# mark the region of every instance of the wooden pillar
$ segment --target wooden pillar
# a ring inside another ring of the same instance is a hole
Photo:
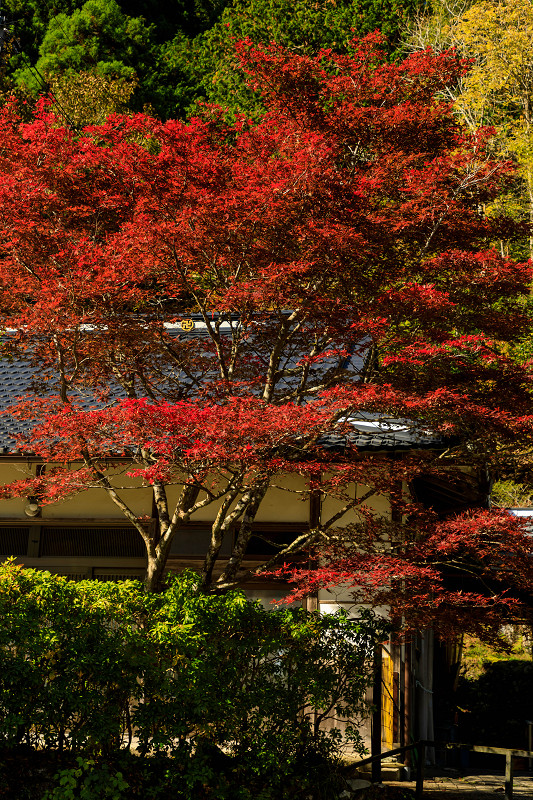
[[[29,528],[29,533],[28,544],[27,557],[31,558],[35,558],[39,557],[40,551],[41,525],[31,525]]]
[[[374,667],[373,690],[373,699],[372,699],[374,710],[372,716],[371,747],[371,757],[380,756],[382,751],[381,736],[382,708],[382,649],[381,644],[376,644],[374,651]],[[381,760],[377,757],[372,763],[372,782],[381,782]]]
[[[402,738],[401,721],[400,678],[400,673],[394,670],[393,675],[393,738],[395,746],[403,744]]]
[[[512,752],[506,752],[505,778],[505,782],[504,795],[505,800],[512,800],[513,796],[513,773]]]
[[[421,742],[417,747],[416,783],[415,796],[417,800],[423,797],[423,789],[426,753],[426,748],[425,744]]]
[[[405,645],[404,672],[403,712],[403,739],[402,744],[405,746],[409,744],[411,740],[411,648],[412,646],[409,640]],[[411,751],[407,751],[405,755],[405,763],[409,766],[412,762]]]
[[[306,611],[311,612],[316,612],[319,606],[318,599],[318,593],[314,593],[304,598],[302,602],[302,606]]]
[[[309,500],[309,527],[312,529],[316,527],[320,524],[321,510],[321,493],[317,490],[310,491]]]

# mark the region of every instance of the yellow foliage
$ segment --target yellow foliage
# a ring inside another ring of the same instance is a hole
[[[519,199],[515,205],[519,216],[522,203],[531,223],[533,219],[533,7],[532,0],[480,0],[450,22],[448,36],[461,54],[472,59],[472,68],[465,78],[455,101],[455,107],[471,130],[475,130],[483,125],[494,125],[497,135],[496,144],[504,157],[510,157],[517,163],[522,184]],[[530,237],[530,253],[533,257],[533,237]]]
[[[69,73],[50,78],[50,94],[54,111],[69,124],[77,128],[102,123],[111,113],[122,113],[128,110],[128,104],[137,84],[137,80],[113,79],[90,72],[80,73]]]
[[[466,105],[477,114],[478,124],[509,122],[509,116],[518,116],[529,122],[531,110],[531,99],[533,88],[533,5],[531,0],[484,0],[473,5],[452,25],[453,38],[466,55],[476,59],[473,67],[466,79],[463,92],[458,101],[459,105]]]

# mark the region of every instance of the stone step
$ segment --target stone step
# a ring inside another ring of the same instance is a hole
[[[386,760],[382,762],[381,769],[381,781],[401,781],[406,779],[406,767],[401,763]],[[371,773],[371,764],[364,764],[359,770],[355,762],[354,766],[362,778],[370,779]]]

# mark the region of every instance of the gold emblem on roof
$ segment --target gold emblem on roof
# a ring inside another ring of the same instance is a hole
[[[185,319],[180,321],[180,326],[182,330],[188,332],[193,330],[195,326],[194,320],[190,319]]]

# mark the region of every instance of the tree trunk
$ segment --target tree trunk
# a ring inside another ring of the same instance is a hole
[[[166,557],[161,558],[159,554],[147,552],[147,563],[146,572],[144,580],[144,588],[147,593],[157,593],[162,591],[163,587],[163,578],[166,565]]]

